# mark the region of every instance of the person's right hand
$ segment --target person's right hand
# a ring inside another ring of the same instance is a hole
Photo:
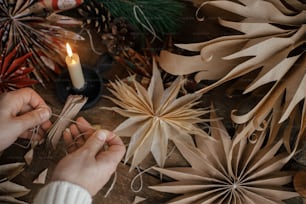
[[[120,137],[107,130],[99,130],[95,131],[87,121],[83,118],[77,118],[77,125],[74,124],[70,126],[69,130],[64,131],[64,138],[69,154],[60,161],[55,169],[52,179],[54,181],[66,181],[80,186],[86,189],[93,196],[105,185],[115,171],[125,152],[125,147]],[[103,147],[105,143],[109,146],[105,151]]]

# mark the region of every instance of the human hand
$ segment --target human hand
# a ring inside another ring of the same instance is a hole
[[[18,137],[27,138],[31,137],[34,134],[29,131],[29,129],[34,127],[40,125],[38,135],[34,135],[36,136],[43,135],[43,132],[48,129],[51,125],[49,119],[51,116],[51,111],[44,101],[33,89],[29,88],[25,88],[5,93],[0,95],[0,135],[0,151],[1,151],[10,146]]]
[[[93,196],[105,185],[115,171],[125,152],[125,147],[121,139],[110,131],[102,130],[95,131],[83,117],[77,119],[77,125],[73,124],[68,130],[64,131],[63,136],[65,143],[66,143],[69,154],[62,159],[55,168],[52,180],[55,181],[66,181],[80,186],[84,188]],[[109,147],[104,151],[103,146],[106,143]]]

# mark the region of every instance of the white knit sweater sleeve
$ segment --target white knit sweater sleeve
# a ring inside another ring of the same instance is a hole
[[[59,181],[55,181],[57,182],[52,182],[47,185],[40,190],[36,196],[34,200],[33,204],[91,204],[92,200],[91,196],[88,191],[87,191],[83,188],[77,185],[67,182]]]

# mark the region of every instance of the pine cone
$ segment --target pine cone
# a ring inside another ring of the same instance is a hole
[[[132,36],[133,31],[132,26],[123,18],[112,18],[112,17],[109,11],[104,5],[104,4],[94,0],[93,1],[89,1],[81,6],[78,11],[82,17],[84,17],[83,23],[83,27],[90,29],[94,29],[97,33],[101,34],[102,42],[106,47],[109,53],[115,56],[121,55],[123,50],[133,47],[135,38]]]
[[[135,37],[132,35],[133,31],[131,27],[124,18],[115,18],[110,24],[110,29],[108,33],[102,33],[101,37],[103,41],[109,52],[110,53],[116,56],[120,55],[122,52],[134,46]]]
[[[112,21],[112,17],[108,9],[104,7],[104,4],[96,1],[97,0],[91,0],[93,1],[88,1],[81,6],[78,10],[79,14],[83,17],[84,17],[83,23],[83,27],[85,27],[91,29],[95,29],[98,33],[103,32],[109,32],[110,28],[110,22]]]

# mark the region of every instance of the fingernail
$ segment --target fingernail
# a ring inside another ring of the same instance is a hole
[[[97,133],[97,138],[102,141],[105,141],[107,136],[107,132],[102,130],[101,130],[97,131],[96,135]]]
[[[46,108],[41,108],[37,110],[39,111],[38,112],[39,114],[41,119],[44,121],[48,120],[50,117],[50,111]]]

